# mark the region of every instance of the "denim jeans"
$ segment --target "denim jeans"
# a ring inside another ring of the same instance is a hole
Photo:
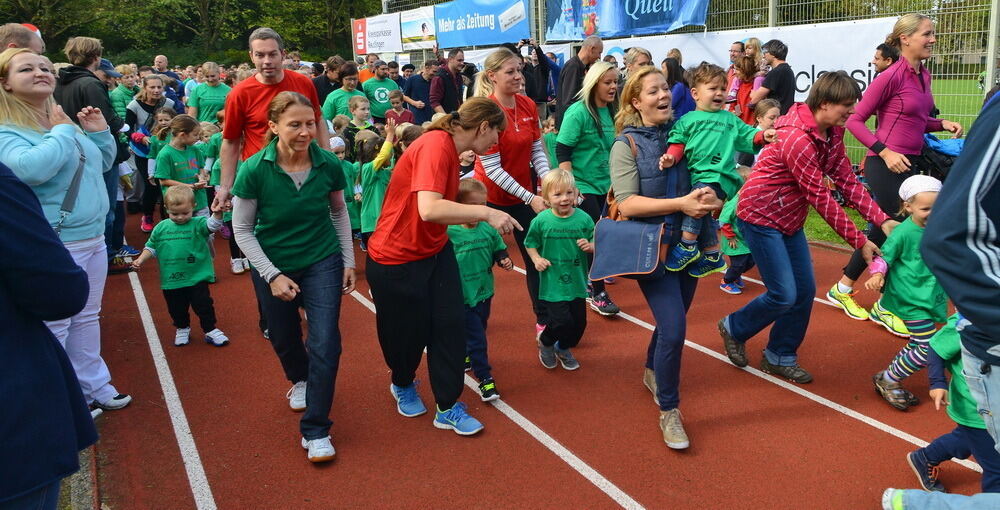
[[[928,492],[916,490],[905,490],[903,494],[903,507],[907,510],[980,510],[1000,508],[1000,494],[994,493],[986,493],[969,496],[936,492]]]
[[[995,447],[1000,453],[1000,399],[1000,367],[987,364],[970,352],[963,345],[962,350],[963,369],[962,373],[965,378],[971,394],[979,406],[979,413],[985,422],[987,431],[996,443]]]
[[[113,258],[124,246],[124,234],[126,210],[124,201],[117,201],[114,207],[115,214],[111,232],[110,242],[106,239],[108,246],[109,258]]]
[[[61,480],[58,480],[46,486],[41,487],[33,491],[10,500],[0,502],[0,510],[56,510],[58,503],[61,484]]]
[[[105,219],[105,232],[104,230],[105,243],[109,260],[119,251],[112,248],[116,240],[114,234],[115,223],[118,213],[117,202],[117,198],[119,178],[118,165],[114,165],[111,169],[105,171],[103,175],[109,199],[109,209]]]
[[[703,249],[717,245],[719,241],[717,232],[719,228],[716,220],[710,215],[706,215],[700,218],[696,218],[685,215],[682,220],[681,229],[684,232],[692,233],[697,235],[697,243],[698,247]],[[692,191],[701,188],[707,187],[711,188],[719,199],[725,201],[726,195],[716,183],[697,183],[692,186]]]
[[[782,366],[791,366],[797,363],[797,350],[804,338],[809,321],[816,289],[811,257],[807,241],[801,229],[789,237],[775,229],[756,225],[738,219],[738,226],[752,255],[767,291],[727,317],[729,330],[736,341],[744,343],[772,323],[770,338],[764,353],[769,363]]]
[[[676,272],[666,271],[663,277],[649,280],[639,280],[638,284],[654,317],[656,324],[647,351],[646,367],[654,371],[657,384],[657,397],[662,411],[671,410],[679,406],[679,375],[681,364],[681,356],[686,333],[686,314],[693,300],[698,280],[684,272]]]
[[[300,421],[300,431],[306,440],[325,438],[332,424],[329,415],[334,397],[336,380],[342,348],[339,320],[343,283],[343,260],[339,252],[315,263],[301,271],[284,274],[300,287],[300,293],[293,301],[287,302],[273,296],[269,285],[254,268],[251,273],[258,301],[262,305],[269,327],[269,338],[289,381],[294,383],[307,381],[306,401],[307,408]],[[299,307],[306,311],[308,334],[304,345]]]
[[[492,378],[488,357],[488,346],[486,333],[487,325],[490,314],[492,298],[488,298],[472,306],[465,305],[466,353],[470,360],[474,376],[480,381]]]

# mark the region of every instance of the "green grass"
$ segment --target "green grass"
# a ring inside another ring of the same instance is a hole
[[[847,246],[847,244],[827,223],[816,211],[810,208],[804,228],[807,239],[811,241],[818,241]],[[845,212],[860,230],[863,230],[868,223],[853,209],[845,208]]]

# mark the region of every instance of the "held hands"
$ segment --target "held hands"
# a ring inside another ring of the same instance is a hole
[[[538,272],[542,272],[551,266],[551,262],[547,259],[540,257],[531,259],[534,264],[535,268]]]
[[[577,246],[583,251],[587,253],[593,253],[594,249],[594,244],[582,238],[577,240]]]
[[[942,405],[947,406],[951,404],[948,400],[948,389],[930,389],[929,394],[935,405],[935,410],[940,410]]]
[[[865,261],[870,265],[875,255],[881,256],[881,252],[878,246],[869,239],[861,249],[862,255]]]
[[[61,124],[72,124],[72,120],[67,116],[61,106],[55,104],[50,111],[48,121],[54,126]]]
[[[910,161],[903,155],[886,148],[881,151],[878,155],[882,158],[889,170],[895,173],[902,173],[908,171],[911,165]]]
[[[945,130],[953,134],[956,139],[962,136],[964,131],[962,126],[958,123],[953,121],[943,120],[942,125]]]
[[[771,128],[764,131],[762,135],[765,142],[770,143],[774,143],[777,139],[777,133],[775,129]]]
[[[286,302],[292,301],[300,292],[300,287],[292,280],[283,274],[279,274],[270,284],[272,295]],[[345,277],[347,273],[345,269]]]
[[[884,275],[881,273],[876,273],[869,278],[865,284],[865,287],[869,290],[878,291],[883,287],[884,283]]]
[[[216,192],[215,197],[212,203],[213,208],[217,207],[224,211],[232,211],[232,196],[228,187],[220,185],[215,187]]]
[[[354,268],[344,268],[342,293],[345,295],[352,293],[355,289],[356,285],[356,274]]]
[[[513,268],[513,264],[512,260],[508,257],[506,257],[498,261],[498,265],[504,269],[508,271],[512,270]]]
[[[676,162],[674,156],[664,153],[660,158],[659,162],[659,166],[661,170],[672,167]]]
[[[82,109],[77,115],[81,128],[87,132],[98,132],[109,129],[107,122],[99,108],[87,106]]]
[[[695,218],[700,218],[713,211],[722,210],[723,202],[719,200],[712,189],[708,187],[704,187],[693,190],[683,198],[682,211],[686,215]]]

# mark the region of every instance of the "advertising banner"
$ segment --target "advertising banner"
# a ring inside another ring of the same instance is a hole
[[[547,17],[546,41],[577,41],[591,35],[597,35],[603,37],[617,37],[660,33],[672,31],[688,25],[705,25],[709,0],[546,0]]]
[[[399,13],[388,14],[361,19],[357,19],[352,22],[354,46],[354,50],[357,55],[362,55],[370,53],[399,52],[403,50],[401,40]]]
[[[670,49],[677,48],[682,52],[684,68],[692,68],[702,61],[711,62],[728,69],[729,63],[728,50],[733,42],[746,40],[756,36],[763,44],[772,39],[780,39],[788,48],[787,62],[795,73],[796,85],[796,101],[804,101],[815,80],[826,71],[845,70],[865,90],[876,73],[870,62],[876,46],[884,41],[887,34],[891,32],[896,18],[875,19],[780,27],[751,28],[729,31],[630,38],[604,41],[605,53],[615,55],[621,63],[625,49],[636,46],[649,50],[656,65],[663,60]]]
[[[433,48],[436,40],[435,31],[434,14],[434,10],[433,6],[427,6],[416,9],[400,12],[400,21],[402,44],[403,50],[426,49]]]
[[[516,42],[530,37],[529,10],[526,0],[456,0],[433,6],[436,24],[435,33],[440,48],[447,48],[490,45],[495,45],[506,42]]]

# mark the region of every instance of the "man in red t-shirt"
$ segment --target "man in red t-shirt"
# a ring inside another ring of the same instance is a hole
[[[262,27],[254,31],[249,38],[250,56],[258,72],[254,76],[239,83],[230,93],[225,102],[225,125],[220,153],[221,173],[220,185],[216,189],[215,204],[229,206],[232,186],[235,178],[237,162],[245,160],[259,151],[264,146],[263,141],[268,129],[268,108],[271,101],[278,93],[286,91],[298,92],[310,100],[316,113],[317,127],[316,139],[321,147],[328,148],[329,133],[321,112],[321,106],[314,85],[310,79],[298,73],[284,71],[281,64],[286,54],[282,39],[273,29]]]

